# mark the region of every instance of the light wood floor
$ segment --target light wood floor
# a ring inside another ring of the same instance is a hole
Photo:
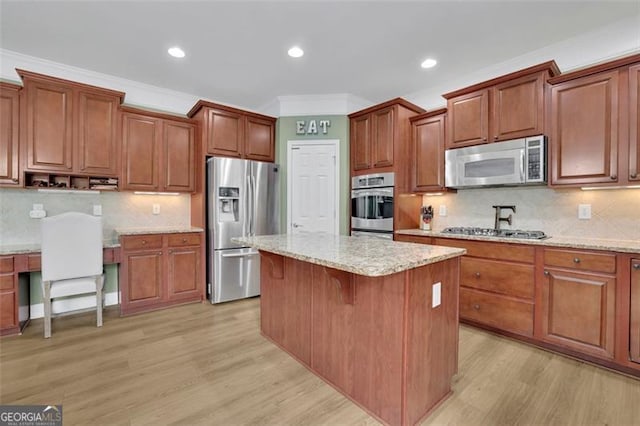
[[[0,404],[63,404],[64,425],[126,424],[287,425],[363,425],[378,423],[355,405],[259,335],[259,298],[218,305],[196,304],[120,319],[116,308],[106,311],[103,329],[94,328],[95,315],[90,313],[53,319],[53,338],[42,339],[42,321],[34,321],[22,336],[0,339]],[[427,419],[423,424],[475,425],[640,425],[640,381],[464,326],[461,331],[459,374],[453,386],[454,394]]]

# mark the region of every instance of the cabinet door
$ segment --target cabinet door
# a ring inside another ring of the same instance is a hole
[[[195,126],[192,124],[166,120],[163,125],[163,158],[164,158],[162,170],[163,180],[163,189],[167,191],[172,191],[191,192],[194,190],[195,148]]]
[[[247,159],[269,162],[273,162],[275,158],[275,153],[274,124],[272,121],[250,116],[246,116],[246,135],[244,147],[244,154]]]
[[[478,91],[459,96],[448,100],[448,125],[447,148],[455,148],[486,143],[488,140],[488,132],[489,94],[488,89]]]
[[[26,169],[58,172],[72,172],[73,128],[73,92],[71,88],[53,83],[34,81],[26,81],[25,85],[26,101],[26,122],[25,126],[26,136]]]
[[[17,86],[13,87],[0,82],[0,185],[17,185],[19,182],[19,95]]]
[[[588,354],[608,359],[613,359],[615,314],[615,276],[599,274],[582,273],[558,269],[546,268],[543,281],[542,302],[542,336],[543,340]]]
[[[125,314],[136,311],[139,308],[147,307],[161,303],[165,300],[163,281],[164,283],[163,270],[163,255],[161,250],[128,253],[124,253],[123,262],[121,266],[121,283],[122,301],[121,312]]]
[[[244,129],[244,117],[242,114],[221,110],[209,109],[207,112],[207,153],[213,155],[220,155],[232,157],[241,157],[243,151]]]
[[[631,312],[630,335],[630,353],[632,361],[640,363],[640,259],[632,259],[631,280]]]
[[[568,184],[617,183],[618,130],[618,70],[586,77],[560,84],[552,88],[551,125],[551,181],[552,185]]]
[[[417,121],[412,124],[413,129],[412,136],[413,178],[413,191],[419,191],[438,190],[444,188],[444,160],[445,116],[441,115]]]
[[[13,333],[18,331],[18,313],[17,308],[18,304],[17,295],[16,275],[13,273],[0,274],[0,335]]]
[[[363,170],[371,168],[371,154],[370,150],[371,138],[371,115],[368,114],[352,119],[350,125],[351,131],[350,140],[351,146],[352,170]]]
[[[389,107],[372,113],[372,133],[371,144],[373,167],[385,167],[393,165],[394,157],[394,107]]]
[[[77,151],[74,162],[76,172],[106,177],[111,176],[118,177],[118,164],[119,154],[117,133],[118,129],[118,112],[119,98],[90,92],[78,92]]]
[[[122,188],[130,190],[157,191],[159,187],[159,152],[161,127],[158,119],[135,114],[124,113],[123,118],[123,136],[122,140],[123,160],[123,181]]]
[[[640,181],[640,93],[640,64],[629,68],[629,83],[630,93],[629,116],[630,126],[629,141],[630,145],[629,150],[629,181]]]
[[[201,256],[199,247],[187,247],[185,248],[169,248],[168,255],[168,300],[171,301],[187,299],[189,300],[200,299],[202,295],[200,284],[201,279],[200,274],[200,262]]]
[[[492,90],[492,110],[490,124],[490,136],[493,141],[505,140],[537,135],[544,133],[544,73],[540,73],[505,82],[496,86]]]

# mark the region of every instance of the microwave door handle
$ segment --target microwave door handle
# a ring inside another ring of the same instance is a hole
[[[525,183],[526,182],[525,173],[525,152],[523,149],[520,153],[521,160],[520,163],[520,179],[521,183]]]

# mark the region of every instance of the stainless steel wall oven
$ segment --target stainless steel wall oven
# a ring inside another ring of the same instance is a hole
[[[351,225],[352,235],[367,235],[364,233],[379,234],[371,236],[392,236],[393,230],[394,188],[394,173],[382,173],[366,175],[352,177],[351,205]]]

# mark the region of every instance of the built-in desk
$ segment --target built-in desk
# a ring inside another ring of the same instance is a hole
[[[30,319],[30,296],[29,292],[30,282],[28,273],[40,271],[41,265],[40,244],[28,244],[26,245],[0,246],[0,336],[18,334],[28,323]],[[118,241],[104,241],[103,264],[120,264],[120,246]]]

